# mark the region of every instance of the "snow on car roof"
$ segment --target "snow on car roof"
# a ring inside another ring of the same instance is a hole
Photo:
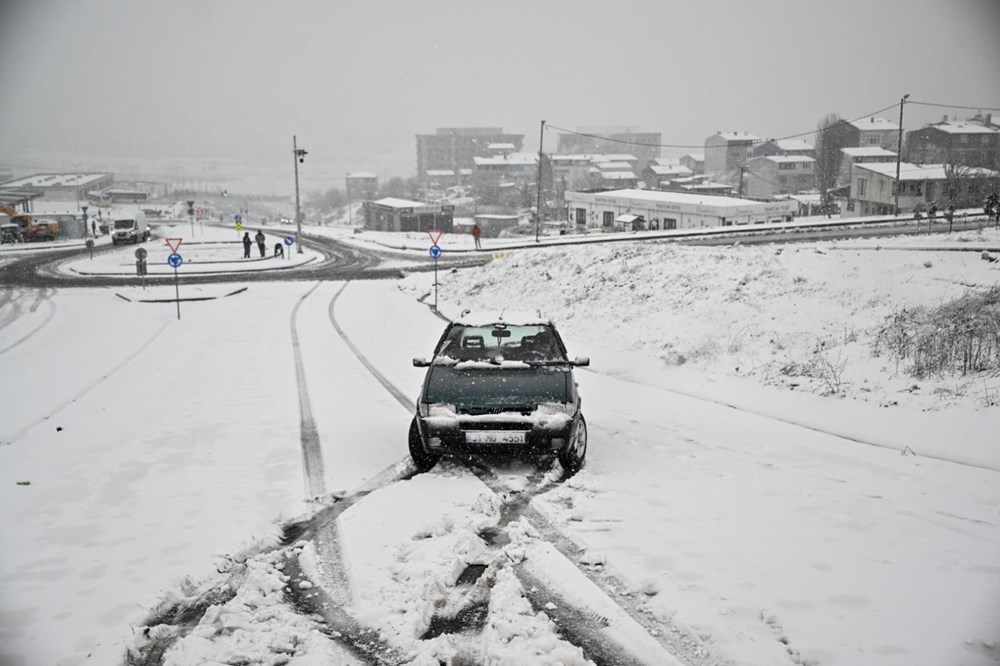
[[[530,325],[551,324],[551,320],[539,312],[517,311],[501,310],[503,311],[483,311],[463,313],[454,323],[470,326],[485,326],[500,322],[511,325]]]

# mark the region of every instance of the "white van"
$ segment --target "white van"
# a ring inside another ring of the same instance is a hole
[[[146,223],[144,212],[138,211],[128,218],[118,218],[113,220],[111,231],[113,244],[116,245],[120,243],[130,242],[135,243],[148,241],[150,234],[149,228]]]

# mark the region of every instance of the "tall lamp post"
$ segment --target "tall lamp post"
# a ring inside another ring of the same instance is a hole
[[[905,101],[910,95],[905,93],[900,100],[899,128],[898,129],[897,150],[896,171],[895,186],[894,215],[899,215],[899,193],[901,184],[900,181],[900,166],[901,160],[902,138],[903,109]]]
[[[88,226],[87,228],[88,219],[87,212],[88,208],[87,204],[82,206],[83,221],[83,225],[84,229],[83,238],[86,239],[88,234]]]
[[[297,253],[302,254],[303,252],[301,240],[301,218],[299,192],[298,164],[304,162],[304,157],[308,151],[297,147],[297,137],[293,134],[293,161],[295,172],[295,194],[296,216],[296,230],[297,235],[296,239]]]

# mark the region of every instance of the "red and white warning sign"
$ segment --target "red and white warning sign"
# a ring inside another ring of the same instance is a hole
[[[182,242],[183,238],[166,238],[165,240],[171,250],[171,252],[176,254]]]

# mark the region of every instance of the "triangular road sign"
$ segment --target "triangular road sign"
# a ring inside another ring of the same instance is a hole
[[[182,242],[183,238],[166,238],[165,240],[168,245],[171,249],[172,253],[176,253]]]
[[[432,241],[432,245],[437,246],[440,238],[444,232],[439,230],[428,230],[428,234]]]

